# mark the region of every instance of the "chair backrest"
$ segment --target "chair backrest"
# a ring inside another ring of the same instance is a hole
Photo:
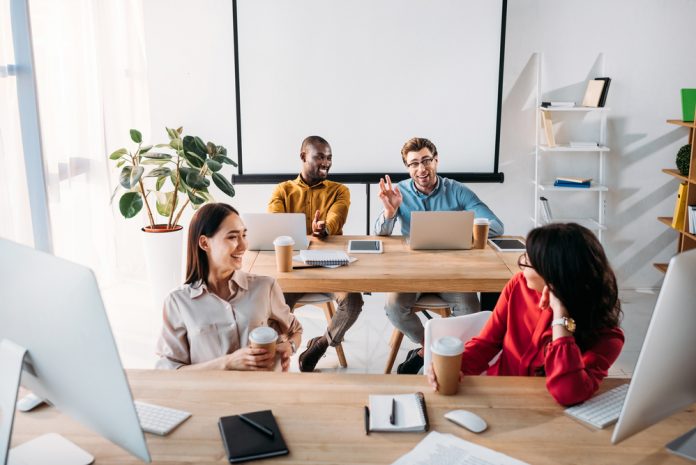
[[[458,337],[465,343],[478,334],[486,323],[492,313],[491,311],[480,311],[480,312],[448,318],[441,318],[428,320],[425,326],[424,351],[424,367],[428,367],[431,362],[431,352],[430,348],[433,341],[441,337],[448,336]]]

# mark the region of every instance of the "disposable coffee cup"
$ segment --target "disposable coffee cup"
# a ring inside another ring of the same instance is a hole
[[[474,218],[473,235],[473,248],[478,249],[482,249],[485,247],[487,240],[490,222],[488,218]]]
[[[275,250],[277,270],[280,272],[288,272],[292,271],[292,257],[293,247],[295,243],[291,236],[279,236],[273,242]]]
[[[253,348],[262,348],[267,350],[273,358],[275,358],[276,350],[276,342],[278,338],[278,333],[273,328],[266,326],[262,326],[254,329],[249,335],[249,345]]]
[[[461,359],[464,348],[462,341],[456,337],[448,336],[437,339],[432,345],[431,349],[433,368],[438,384],[438,392],[443,395],[452,395],[457,393],[459,388],[459,375],[461,368]]]

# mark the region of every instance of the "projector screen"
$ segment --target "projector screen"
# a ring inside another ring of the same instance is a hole
[[[269,175],[298,172],[301,140],[310,135],[319,135],[329,140],[333,153],[332,175],[352,174],[355,181],[375,181],[368,174],[405,173],[399,150],[405,141],[414,136],[429,138],[437,146],[440,160],[439,171],[445,173],[497,174],[501,84],[504,52],[505,0],[235,0],[238,137],[240,175]]]

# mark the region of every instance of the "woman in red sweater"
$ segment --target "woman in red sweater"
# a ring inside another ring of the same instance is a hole
[[[591,231],[577,224],[549,224],[532,230],[527,237],[526,250],[517,263],[522,271],[515,275],[505,287],[490,319],[480,333],[466,344],[462,360],[462,375],[479,375],[485,371],[488,375],[545,376],[548,391],[559,404],[570,405],[587,400],[596,392],[602,379],[607,376],[609,368],[618,357],[624,342],[624,336],[619,324],[621,312],[616,279],[601,245]],[[428,374],[430,383],[437,391],[437,382],[431,368]],[[489,368],[489,362],[500,352],[500,358]]]

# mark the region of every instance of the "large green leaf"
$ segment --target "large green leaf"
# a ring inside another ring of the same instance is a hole
[[[200,205],[206,202],[206,200],[205,193],[201,192],[196,192],[188,191],[187,194],[190,200],[193,205]]]
[[[219,173],[213,173],[212,178],[214,183],[222,192],[231,197],[234,197],[235,191],[233,186],[224,176]]]
[[[233,160],[224,155],[218,155],[214,157],[213,158],[213,159],[219,162],[226,164],[232,165],[236,167],[238,166],[236,162]]]
[[[139,151],[141,155],[143,155],[153,148],[153,145],[149,145],[147,146],[142,146]]]
[[[214,143],[210,142],[209,141],[206,145],[206,151],[208,154],[209,155],[214,155],[218,153],[217,148],[217,147]]]
[[[131,218],[139,213],[143,206],[143,201],[139,192],[128,192],[123,195],[120,199],[119,204],[119,209],[122,215],[126,218]]]
[[[151,153],[143,154],[143,157],[150,159],[165,160],[170,160],[172,159],[172,155],[164,153],[154,152]]]
[[[158,177],[167,176],[171,173],[171,169],[167,167],[160,167],[152,170],[148,173],[146,177]]]
[[[155,192],[156,198],[156,208],[159,214],[165,217],[168,217],[175,206],[174,203],[175,199],[174,196],[175,192]]]
[[[183,148],[186,153],[190,152],[194,153],[204,161],[207,157],[207,151],[206,146],[200,138],[191,136],[185,136],[183,139]]]
[[[186,175],[186,184],[190,187],[194,189],[201,189],[206,188],[210,185],[210,181],[203,176],[196,172],[193,172]]]
[[[178,179],[179,177],[178,190],[180,192],[185,193],[186,191],[183,180],[184,174],[185,173],[181,172],[180,177],[177,176],[177,172],[176,171],[172,171],[170,175],[170,179],[173,185],[177,185],[177,177]]]
[[[127,161],[128,160],[122,159],[117,162],[116,167],[119,168],[123,166]]]
[[[202,168],[204,164],[204,160],[194,153],[192,152],[185,152],[182,154],[187,163],[188,164],[193,167],[198,169]]]
[[[219,171],[222,167],[221,163],[212,159],[207,159],[205,162],[208,167],[210,171],[215,172]]]
[[[140,165],[157,165],[161,166],[164,165],[170,161],[170,160],[150,159],[145,159],[140,162]]]
[[[144,173],[144,167],[140,166],[137,166],[132,168],[130,179],[130,184],[131,188],[137,184],[140,180]]]
[[[134,129],[130,129],[130,136],[133,142],[140,144],[142,141],[142,135],[138,130]]]
[[[109,157],[109,159],[114,160],[116,160],[127,154],[128,152],[126,148],[122,148],[113,152]]]
[[[122,169],[122,170],[119,177],[119,181],[120,185],[127,189],[131,189],[132,186],[131,186],[130,182],[132,170],[133,166],[127,166]]]
[[[181,139],[177,138],[171,140],[169,146],[173,149],[179,151],[183,149],[183,145]]]

